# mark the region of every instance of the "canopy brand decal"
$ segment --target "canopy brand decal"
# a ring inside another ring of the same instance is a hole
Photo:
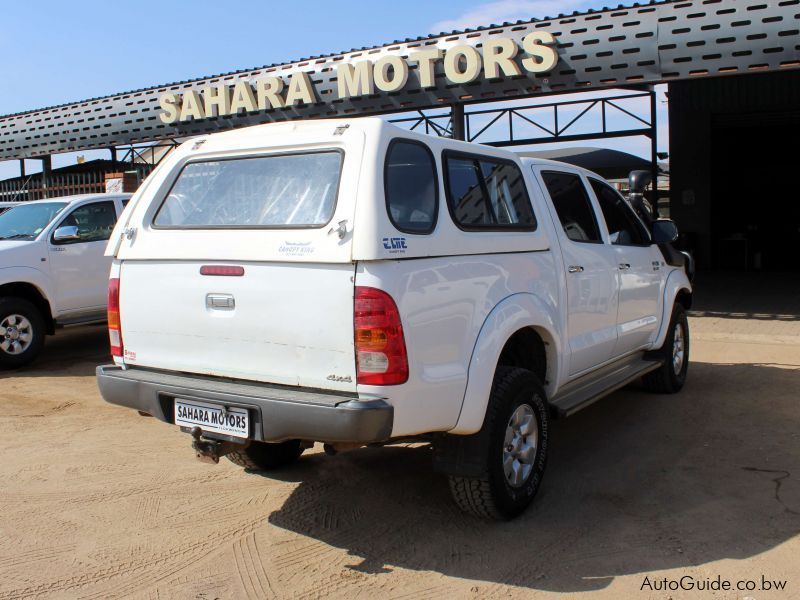
[[[434,76],[437,64],[441,63],[445,78],[452,84],[468,84],[480,78],[497,79],[550,72],[558,61],[554,36],[547,31],[535,31],[518,41],[511,38],[494,38],[483,42],[482,52],[474,46],[464,44],[452,46],[446,49],[430,48],[410,53],[407,59],[390,53],[374,60],[367,59],[338,65],[335,95],[340,99],[399,91],[408,86],[411,66],[416,66],[418,83],[413,84],[424,90],[436,87]],[[165,124],[248,112],[265,111],[318,102],[319,98],[309,74],[303,71],[293,71],[286,77],[266,76],[252,80],[242,79],[231,85],[224,84],[186,91],[182,94],[168,92],[159,96],[160,120]]]

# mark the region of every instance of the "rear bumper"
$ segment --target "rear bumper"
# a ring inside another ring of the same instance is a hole
[[[101,394],[107,402],[145,412],[167,423],[174,423],[174,401],[175,397],[207,401],[250,410],[252,423],[251,438],[258,441],[277,442],[289,439],[300,439],[327,442],[354,442],[367,443],[385,441],[391,436],[393,421],[393,407],[381,398],[360,398],[353,396],[304,391],[254,383],[227,382],[199,376],[167,373],[138,368],[126,369],[113,365],[97,366],[96,375]]]

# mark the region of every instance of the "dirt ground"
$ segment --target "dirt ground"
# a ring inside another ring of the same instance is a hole
[[[189,438],[170,425],[103,403],[94,384],[94,365],[107,360],[104,328],[68,330],[49,340],[44,355],[31,370],[0,373],[0,600],[27,597],[90,598],[386,598],[595,596],[599,598],[800,598],[800,315],[721,315],[713,310],[690,319],[694,335],[689,380],[684,392],[674,397],[655,396],[630,387],[553,426],[550,462],[539,497],[524,516],[510,523],[482,523],[460,513],[451,502],[445,480],[432,472],[426,446],[360,450],[328,458],[317,447],[292,467],[271,477],[247,472],[224,460],[217,467],[194,460]],[[655,591],[642,583],[685,577],[758,582],[755,591],[703,592]],[[788,581],[785,591],[760,591],[762,578]]]

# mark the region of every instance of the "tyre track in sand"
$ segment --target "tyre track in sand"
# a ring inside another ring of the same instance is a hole
[[[69,592],[71,596],[78,596],[87,600],[129,596],[135,592],[145,592],[159,583],[190,568],[213,553],[220,553],[227,549],[229,543],[246,536],[263,524],[264,518],[260,516],[256,518],[240,519],[235,527],[228,527],[203,537],[197,541],[179,547],[161,551],[148,555],[121,560],[100,569],[62,578],[58,578],[32,585],[4,590],[0,589],[0,600],[11,600],[16,598],[46,594],[64,594]],[[113,584],[85,594],[75,594],[76,591],[105,582]],[[115,584],[113,580],[124,577],[125,580]]]
[[[255,532],[251,533],[234,541],[232,545],[237,574],[248,598],[258,599],[278,597],[276,589],[264,566],[263,559],[259,550]]]
[[[225,480],[236,477],[235,472],[216,473],[211,472],[200,474],[194,474],[175,478],[166,487],[162,481],[157,480],[146,483],[136,483],[137,478],[131,477],[114,483],[113,487],[108,489],[93,491],[83,494],[74,494],[64,491],[21,492],[7,491],[0,494],[0,502],[7,504],[18,504],[52,502],[62,505],[69,504],[91,504],[113,500],[125,499],[145,494],[176,495],[181,494],[181,488],[195,484],[201,484],[205,486],[217,484],[224,485]]]

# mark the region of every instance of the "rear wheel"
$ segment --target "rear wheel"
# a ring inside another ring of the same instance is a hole
[[[45,330],[44,321],[38,309],[30,302],[21,298],[8,297],[0,299],[0,367],[5,368],[21,367],[31,362],[40,352],[44,342]]]
[[[296,461],[303,452],[300,440],[290,440],[285,442],[277,443],[252,442],[244,449],[226,454],[227,458],[236,465],[253,470],[272,470],[286,466]]]
[[[495,376],[484,425],[489,441],[486,455],[478,458],[484,462],[484,475],[480,477],[449,476],[450,487],[454,499],[462,510],[483,518],[509,519],[518,515],[530,504],[539,488],[546,464],[548,441],[549,416],[544,391],[534,374],[523,368],[499,367]]]
[[[647,390],[657,393],[675,393],[681,390],[685,382],[688,370],[689,358],[689,333],[688,320],[683,306],[676,303],[673,310],[668,334],[663,346],[658,352],[663,362],[661,367],[649,373],[643,377],[643,382]]]

